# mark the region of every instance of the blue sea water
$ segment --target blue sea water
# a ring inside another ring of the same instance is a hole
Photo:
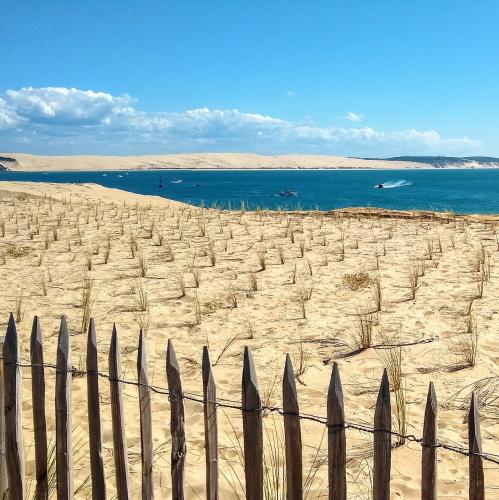
[[[243,203],[248,208],[320,209],[325,210],[348,207],[379,207],[404,210],[423,209],[442,211],[452,210],[457,213],[499,213],[499,169],[476,170],[425,169],[419,170],[279,170],[225,171],[171,170],[76,172],[0,172],[0,180],[8,180],[74,183],[95,183],[136,193],[156,195],[198,205],[211,206],[215,204],[225,207],[239,208]],[[283,197],[278,194],[284,191],[297,192],[297,197]],[[375,189],[377,184],[384,184],[385,189]],[[172,179],[182,179],[181,183],[171,183]]]

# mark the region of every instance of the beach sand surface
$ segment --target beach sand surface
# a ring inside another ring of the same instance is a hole
[[[251,347],[264,406],[281,406],[281,379],[287,352],[294,363],[301,412],[324,417],[333,361],[339,364],[348,421],[372,427],[374,407],[384,366],[400,364],[401,376],[390,370],[393,428],[421,437],[428,384],[433,380],[438,398],[439,439],[447,443],[467,447],[467,415],[472,389],[477,388],[484,451],[499,454],[499,415],[498,390],[499,336],[498,281],[499,246],[494,219],[375,211],[304,212],[300,213],[228,211],[195,207],[161,198],[137,195],[93,185],[0,182],[0,328],[5,331],[10,311],[16,315],[23,361],[29,362],[29,337],[34,314],[41,318],[46,363],[55,363],[60,315],[67,315],[71,338],[71,364],[78,369],[85,369],[86,335],[84,318],[91,315],[96,322],[100,372],[108,372],[109,342],[114,322],[119,335],[123,379],[136,382],[139,329],[146,331],[150,384],[164,389],[167,339],[173,339],[186,393],[202,394],[201,359],[203,345],[209,346],[219,398],[240,402],[243,349]],[[220,499],[244,498],[241,412],[235,409],[219,408]],[[73,445],[76,498],[92,498],[89,479],[86,377],[75,375],[72,388]],[[302,420],[306,499],[327,498],[327,431],[321,423]],[[157,498],[171,495],[170,460],[169,398],[160,391],[151,393],[154,456],[153,479]],[[186,498],[204,498],[205,468],[203,412],[200,404],[185,400],[187,443]],[[372,434],[347,428],[348,498],[369,499],[372,476]],[[420,499],[421,445],[410,441],[398,446],[394,436],[392,456],[392,498]],[[264,414],[266,485],[273,492],[267,498],[283,498],[283,438],[282,417],[267,410]],[[123,385],[126,432],[133,498],[140,497],[141,466],[140,418],[137,386]],[[439,497],[447,500],[468,498],[468,456],[438,449]],[[108,379],[100,378],[103,453],[110,499],[115,493],[114,464]],[[29,493],[34,494],[34,457],[31,408],[31,371],[23,367],[23,426]],[[50,447],[54,446],[54,370],[47,368],[47,419]],[[485,461],[486,498],[496,498],[499,485],[499,466]],[[360,349],[361,323],[372,338],[371,347]],[[476,360],[469,360],[472,339],[477,339]]]

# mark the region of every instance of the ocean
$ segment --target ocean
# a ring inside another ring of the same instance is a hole
[[[499,169],[479,169],[473,170],[451,169],[424,169],[424,170],[277,170],[226,171],[172,170],[68,172],[22,172],[0,171],[0,180],[69,183],[95,183],[140,194],[156,195],[198,205],[240,208],[242,204],[248,209],[262,208],[307,209],[328,210],[347,207],[380,207],[389,209],[450,211],[461,213],[499,214]],[[375,188],[383,183],[384,189]]]

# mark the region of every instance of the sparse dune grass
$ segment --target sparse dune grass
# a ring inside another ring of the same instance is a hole
[[[373,407],[383,367],[387,367],[390,376],[394,430],[421,436],[427,383],[434,380],[440,407],[441,439],[467,444],[464,408],[442,403],[455,394],[496,375],[499,349],[497,303],[499,284],[495,271],[499,256],[495,221],[452,215],[396,214],[373,209],[324,212],[253,211],[195,207],[164,199],[150,198],[95,186],[18,184],[4,184],[0,207],[0,325],[4,330],[11,310],[18,323],[22,359],[29,360],[29,337],[33,315],[41,317],[46,363],[54,363],[60,314],[69,316],[73,365],[84,366],[85,334],[91,316],[95,319],[101,371],[106,371],[111,331],[114,321],[120,336],[123,379],[135,381],[139,330],[146,332],[151,385],[165,387],[165,352],[168,339],[173,339],[186,392],[202,392],[200,364],[202,345],[209,345],[219,397],[239,401],[243,349],[246,344],[252,349],[262,396],[273,405],[280,405],[280,380],[287,352],[292,356],[302,413],[324,416],[332,361],[339,362],[348,420],[372,424]],[[243,498],[241,470],[241,413],[220,409],[221,499]],[[316,422],[302,421],[305,499],[323,498],[327,479],[327,430]],[[171,497],[170,480],[169,402],[164,395],[152,395],[154,464],[153,475],[157,497]],[[202,406],[186,400],[187,458],[187,498],[204,498],[204,450]],[[348,429],[348,497],[362,498],[372,477],[372,436]],[[266,489],[284,494],[282,416],[265,414]],[[420,448],[401,439],[393,452],[393,495],[412,499],[418,479],[413,465],[420,462]],[[137,390],[128,384],[123,391],[133,496],[140,498],[140,435]],[[443,496],[462,498],[468,459],[441,451],[439,492]],[[109,383],[101,381],[103,448],[110,498],[115,497]],[[499,454],[499,400],[483,396],[481,402],[483,450]],[[23,371],[23,418],[29,477],[33,479],[33,461],[30,376]],[[77,439],[82,448],[75,456],[75,482],[81,498],[89,497],[87,441]],[[73,421],[86,423],[86,380],[79,376],[73,380]],[[53,398],[55,377],[48,369],[46,394],[49,437],[55,426]],[[498,470],[486,469],[486,484],[499,484]],[[396,338],[386,337],[387,325],[398,325]]]

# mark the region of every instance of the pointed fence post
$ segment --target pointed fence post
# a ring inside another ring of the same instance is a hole
[[[347,496],[346,475],[346,447],[345,422],[343,394],[338,365],[335,361],[333,366],[328,393],[327,404],[328,446],[329,480],[329,500],[346,500]]]
[[[87,357],[86,361],[87,377],[88,419],[90,463],[91,467],[92,495],[92,500],[106,500],[106,493],[104,469],[102,451],[99,390],[98,359],[95,325],[94,319],[90,318],[87,342]]]
[[[183,500],[185,497],[185,471],[186,449],[185,422],[185,418],[183,396],[179,364],[171,341],[169,338],[167,347],[166,366],[170,404],[171,422],[170,426],[172,442],[171,459],[172,491],[172,498],[176,500]]]
[[[72,448],[71,401],[71,393],[72,377],[70,359],[70,343],[66,317],[62,315],[61,319],[59,335],[58,339],[56,373],[56,399],[55,403],[56,411],[56,461],[57,495],[58,500],[69,500],[73,498],[73,477]]]
[[[109,375],[111,402],[112,420],[116,481],[117,500],[127,500],[131,499],[131,493],[129,475],[127,446],[126,437],[122,396],[121,367],[121,359],[118,336],[116,326],[113,325],[109,354]]]
[[[422,446],[422,472],[421,495],[422,500],[437,500],[437,406],[437,399],[434,387],[433,382],[430,382],[427,398],[424,419],[423,437]]]
[[[484,482],[483,461],[482,457],[477,454],[482,454],[482,447],[480,427],[479,411],[477,398],[474,391],[472,395],[468,419],[469,461],[469,500],[484,500]]]
[[[217,410],[216,387],[211,363],[207,346],[203,346],[202,367],[203,390],[204,406],[205,447],[206,455],[206,498],[209,500],[218,500],[219,496],[218,485],[218,433]]]
[[[391,453],[391,417],[390,394],[388,375],[385,368],[382,378],[375,409],[374,424],[374,453],[373,460],[374,464],[373,481],[373,500],[390,500],[390,494]]]
[[[48,477],[46,417],[45,408],[45,380],[43,348],[42,336],[40,322],[38,316],[35,316],[33,321],[30,344],[32,387],[32,407],[34,431],[36,480],[35,500],[46,500],[48,497]]]
[[[302,451],[301,428],[299,414],[299,405],[295,380],[295,375],[290,356],[287,353],[286,358],[282,384],[285,442],[286,472],[286,496],[287,500],[301,500],[303,495],[302,476]]]
[[[4,399],[5,421],[5,440],[9,493],[9,500],[24,500],[25,491],[24,452],[22,438],[22,388],[20,364],[20,355],[17,330],[12,312],[9,319],[3,350],[4,376]]]
[[[263,500],[263,446],[262,407],[256,372],[251,353],[248,347],[245,346],[242,381],[242,406],[245,466],[246,494],[246,500]]]
[[[7,498],[8,484],[7,465],[5,453],[5,424],[4,401],[4,385],[3,362],[3,349],[5,337],[1,335],[0,340],[0,353],[2,353],[2,360],[0,363],[0,499]]]
[[[149,378],[147,362],[147,354],[146,341],[144,331],[140,330],[137,362],[140,417],[141,450],[142,468],[142,500],[152,500],[154,496],[152,471],[153,467],[152,423],[151,406],[151,398],[149,384]]]

